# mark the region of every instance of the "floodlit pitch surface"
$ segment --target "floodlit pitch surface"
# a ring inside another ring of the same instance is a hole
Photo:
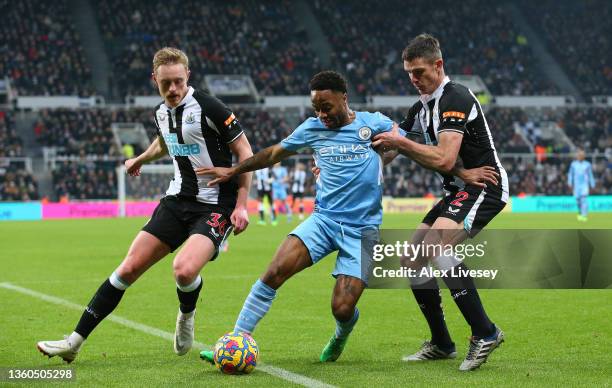
[[[330,297],[334,281],[330,274],[335,258],[330,257],[287,282],[280,291],[271,309],[254,334],[260,348],[261,366],[249,376],[226,376],[199,360],[197,346],[184,357],[173,354],[171,341],[178,306],[169,256],[154,267],[129,289],[111,319],[107,319],[89,338],[75,362],[70,365],[76,371],[76,385],[91,386],[169,386],[188,385],[217,386],[241,384],[252,386],[304,385],[309,386],[490,386],[495,385],[604,386],[612,382],[612,326],[611,322],[612,290],[482,290],[481,295],[490,317],[506,332],[506,341],[480,370],[468,373],[459,372],[458,367],[467,351],[469,330],[447,291],[443,291],[446,318],[458,350],[458,359],[447,361],[407,363],[399,361],[402,355],[415,351],[428,336],[426,324],[409,290],[367,290],[359,303],[361,317],[341,358],[336,363],[322,364],[318,362],[319,353],[335,329],[330,310]],[[36,341],[58,339],[71,332],[92,294],[123,258],[133,237],[146,220],[142,219],[100,219],[32,222],[0,222],[0,368],[34,368],[67,367],[60,359],[43,357],[35,348]],[[231,237],[229,250],[203,270],[204,284],[196,316],[196,339],[199,345],[209,345],[231,328],[251,285],[266,267],[280,242],[297,223],[287,224],[283,218],[277,227],[256,225],[252,218],[252,224],[243,235]],[[577,223],[574,214],[503,214],[489,226],[497,228],[581,228],[612,229],[612,214],[591,214],[588,223]],[[417,215],[385,215],[384,228],[411,228],[421,220]]]

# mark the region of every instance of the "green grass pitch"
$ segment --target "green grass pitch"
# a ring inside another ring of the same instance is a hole
[[[275,303],[254,334],[260,348],[260,362],[335,386],[573,386],[610,386],[612,382],[612,290],[482,290],[481,295],[490,317],[506,332],[506,341],[480,370],[468,373],[459,372],[458,367],[466,352],[469,330],[447,292],[443,291],[447,320],[459,352],[457,360],[407,364],[400,361],[402,355],[416,350],[428,335],[426,324],[409,290],[366,290],[360,302],[361,317],[341,358],[336,363],[322,364],[317,361],[320,351],[333,332],[334,324],[330,309],[333,256],[291,279],[280,290]],[[100,219],[0,223],[0,283],[8,283],[85,306],[99,285],[121,261],[133,237],[144,223],[145,219]],[[171,341],[106,320],[92,335],[73,364],[77,376],[75,386],[235,386],[288,386],[296,384],[257,370],[249,376],[225,376],[198,359],[197,348],[181,358],[173,354]],[[231,328],[251,285],[266,267],[278,245],[296,223],[288,224],[282,220],[277,227],[256,225],[254,219],[247,233],[230,239],[230,250],[203,270],[204,286],[196,317],[196,340],[209,345]],[[34,347],[37,340],[58,339],[73,329],[82,312],[0,286],[0,368],[28,368],[65,367],[61,360],[44,358]],[[177,303],[170,256],[155,266],[130,288],[114,314],[170,333],[174,331]],[[588,223],[579,225],[573,214],[503,214],[491,224],[492,228],[588,228],[612,229],[611,214],[592,214]],[[421,218],[416,215],[386,215],[383,228],[413,228]],[[40,385],[31,381],[14,385]]]

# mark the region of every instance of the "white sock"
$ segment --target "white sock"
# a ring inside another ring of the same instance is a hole
[[[179,290],[183,291],[184,292],[191,292],[195,290],[199,287],[202,282],[202,280],[201,275],[198,275],[194,281],[190,284],[186,285],[181,285],[177,282],[176,284]]]
[[[81,335],[76,332],[73,332],[67,339],[70,345],[78,350],[84,341],[85,340]]]

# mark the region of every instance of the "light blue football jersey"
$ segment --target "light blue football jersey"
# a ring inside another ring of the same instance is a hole
[[[575,160],[571,164],[568,173],[568,184],[572,187],[574,196],[583,196],[589,194],[589,188],[593,188],[595,185],[595,180],[593,174],[591,163],[585,160],[581,161]]]
[[[280,143],[283,148],[296,152],[307,149],[313,150],[316,164],[321,170],[316,186],[315,212],[319,212],[335,221],[357,226],[378,225],[382,222],[382,159],[371,146],[372,137],[382,132],[391,131],[394,122],[382,113],[356,112],[354,122],[340,128],[329,129],[317,118],[308,118],[291,134]]]

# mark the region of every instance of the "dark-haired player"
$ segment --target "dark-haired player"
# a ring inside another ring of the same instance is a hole
[[[474,235],[488,224],[505,206],[509,196],[507,175],[497,155],[490,130],[479,102],[469,89],[451,81],[445,74],[439,41],[426,33],[413,38],[402,54],[405,69],[421,98],[410,110],[406,118],[399,126],[405,130],[422,132],[427,144],[420,144],[402,136],[397,132],[384,133],[375,137],[374,145],[395,149],[425,167],[440,172],[446,195],[433,207],[420,224],[414,237],[416,242],[423,241],[430,244],[456,244]],[[454,300],[473,331],[468,353],[459,370],[473,370],[480,366],[503,340],[504,334],[487,316],[472,278],[468,275],[460,278],[444,278]],[[455,345],[451,339],[445,323],[438,284],[434,278],[413,279],[412,288],[416,299],[430,327],[432,339],[425,342],[417,353],[404,357],[406,361],[431,360],[456,357]],[[493,183],[474,185],[456,179],[451,173],[459,157],[465,169],[486,168],[500,178]],[[466,269],[464,264],[454,257],[426,257],[442,269]]]
[[[336,330],[320,356],[321,361],[334,361],[340,356],[348,338],[359,317],[359,312],[356,305],[367,283],[367,272],[362,269],[362,237],[365,244],[374,244],[378,238],[378,228],[382,220],[382,159],[372,147],[372,136],[391,130],[394,124],[390,119],[380,113],[359,112],[351,110],[348,105],[346,80],[339,74],[332,71],[325,71],[315,75],[310,82],[312,106],[317,117],[308,118],[280,143],[264,149],[245,161],[231,168],[201,169],[197,174],[211,174],[216,177],[211,184],[224,182],[236,175],[270,166],[302,150],[313,149],[315,160],[321,171],[317,184],[315,212],[291,232],[278,249],[268,268],[252,288],[239,315],[234,330],[252,334],[258,323],[268,311],[281,285],[292,276],[318,262],[332,252],[337,251],[336,265],[332,274],[336,279],[331,306],[336,322]],[[212,361],[212,351],[202,351],[202,358]]]

